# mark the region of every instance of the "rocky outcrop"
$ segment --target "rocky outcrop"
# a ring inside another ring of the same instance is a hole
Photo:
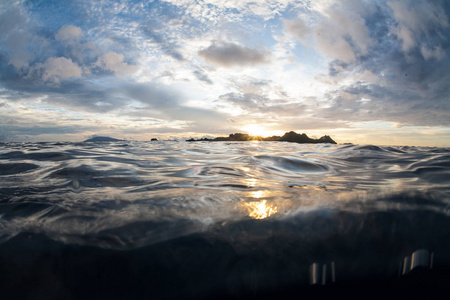
[[[198,139],[192,139],[186,140],[190,142],[195,141],[256,141],[254,140],[263,141],[279,141],[301,143],[326,143],[337,144],[330,136],[326,135],[318,139],[309,138],[305,133],[299,134],[293,131],[289,131],[291,132],[287,132],[282,136],[273,136],[264,138],[259,136],[251,136],[247,134],[239,133],[230,134],[228,137],[219,137],[211,139],[206,138]]]

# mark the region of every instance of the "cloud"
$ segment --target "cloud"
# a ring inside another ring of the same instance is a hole
[[[274,99],[269,97],[263,93],[247,93],[231,92],[226,94],[220,95],[217,101],[218,103],[222,103],[226,102],[231,104],[235,107],[241,109],[243,114],[253,116],[253,117],[257,115],[269,118],[273,118],[296,117],[305,116],[307,107],[303,102],[289,102],[283,99]]]
[[[99,42],[89,41],[80,27],[69,25],[63,25],[55,35],[55,40],[59,43],[53,43],[52,48],[57,51],[57,54],[70,58],[75,62],[82,64],[86,74],[90,73],[88,65],[94,63],[103,52],[98,46]]]
[[[28,20],[23,11],[18,7],[13,7],[8,10],[4,10],[2,14],[0,14],[0,41],[3,47],[0,47],[0,53],[9,57],[8,64],[12,65],[17,69],[26,68],[31,58],[31,56],[26,49],[31,38],[31,36],[28,32]]]
[[[408,125],[417,124],[431,126],[450,123],[450,117],[443,111],[449,111],[448,97],[450,88],[445,82],[450,80],[449,66],[450,33],[448,29],[449,6],[443,1],[418,1],[404,2],[366,2],[350,1],[339,4],[321,5],[315,12],[315,16],[300,14],[300,18],[284,21],[284,29],[287,34],[294,37],[301,43],[318,51],[328,59],[328,72],[326,81],[331,87],[322,97],[316,96],[317,102],[321,103],[315,110],[316,117],[320,115],[329,119],[362,122],[366,120],[378,121],[383,120]]]
[[[307,45],[308,43],[308,39],[312,31],[302,19],[295,19],[291,20],[284,20],[284,25],[287,32],[288,33],[294,36],[303,44]]]
[[[11,51],[10,56],[9,64],[13,65],[17,69],[19,69],[27,67],[30,59],[31,55],[25,50],[29,40],[30,36],[27,32],[16,32],[8,36],[7,43],[11,50],[14,49],[14,51]]]
[[[445,55],[443,49],[439,46],[435,47],[434,49],[430,49],[430,48],[424,45],[422,45],[420,49],[420,51],[423,57],[427,60],[432,59],[441,60]]]
[[[137,83],[133,82],[128,82],[126,83],[122,83],[119,88],[118,92],[123,91],[124,96],[128,98],[149,106],[152,110],[153,109],[157,111],[166,110],[176,106],[180,104],[181,98],[181,93],[167,85],[150,82]]]
[[[203,73],[205,72],[201,70],[194,70],[193,73],[197,79],[210,85],[214,84],[213,83],[213,81],[209,78],[207,74]]]
[[[164,1],[185,9],[187,14],[199,20],[215,20],[221,18],[225,18],[237,13],[245,16],[248,15],[260,17],[265,21],[271,20],[282,13],[286,9],[306,6],[305,1],[279,0],[278,1],[272,0],[229,0],[225,1],[221,0],[201,0],[197,1],[183,0],[162,0]]]
[[[325,8],[321,7],[322,11],[310,25],[301,18],[310,19],[307,15],[296,19],[284,20],[284,25],[286,33],[295,36],[300,42],[306,46],[313,47],[324,55],[333,60],[339,60],[345,63],[355,63],[359,58],[369,54],[369,50],[376,42],[371,36],[363,15],[372,10],[368,6],[366,10],[361,8],[357,2],[343,2],[345,3],[331,5]]]
[[[166,85],[148,82],[144,83],[128,83],[119,87],[119,91],[123,91],[125,97],[131,100],[140,102],[139,111],[139,115],[172,121],[177,120],[186,121],[191,124],[189,128],[194,129],[201,130],[202,126],[211,127],[220,126],[226,121],[229,116],[223,113],[215,111],[211,109],[188,106],[183,103],[183,94],[171,87]]]
[[[81,77],[83,72],[80,66],[79,66],[70,59],[63,57],[51,57],[46,60],[43,64],[37,64],[34,68],[41,73],[41,77],[43,81],[51,82],[57,84],[59,84],[61,80],[77,77]]]
[[[421,47],[422,38],[438,32],[449,27],[449,21],[444,9],[438,1],[434,2],[424,1],[390,1],[386,3],[392,10],[397,24],[393,31],[396,36],[402,43],[402,51],[407,54],[413,49],[417,47]],[[429,51],[425,51],[424,58],[431,57]],[[438,51],[433,49],[431,52]]]
[[[315,111],[315,115],[328,119],[341,120],[351,122],[378,121],[389,121],[404,126],[404,125],[429,126],[450,125],[450,119],[446,112],[450,110],[450,104],[447,97],[444,99],[438,97],[424,101],[421,91],[411,90],[400,88],[394,88],[389,85],[384,86],[377,84],[361,84],[359,81],[354,83],[331,91],[323,95],[327,100],[323,106],[319,105]]]
[[[158,22],[154,21],[150,24],[146,24],[141,27],[142,31],[146,37],[150,39],[154,43],[158,45],[163,52],[174,59],[178,61],[184,61],[185,59],[183,55],[179,50],[180,46],[168,36],[167,28],[162,24]],[[173,21],[171,20],[164,20],[167,22]]]
[[[81,40],[83,36],[83,33],[80,27],[75,26],[71,25],[65,25],[60,28],[60,29],[55,36],[56,40],[60,41],[67,44],[72,44]]]
[[[202,57],[207,61],[219,66],[227,67],[240,66],[251,66],[255,65],[268,63],[269,59],[270,53],[264,50],[260,50],[260,51],[239,45],[235,43],[229,42],[223,42],[213,41],[210,46],[202,50],[198,51],[198,55]]]
[[[94,65],[103,69],[114,72],[117,75],[125,75],[130,74],[136,71],[138,67],[127,64],[124,60],[124,55],[113,52],[108,52],[108,53],[101,55],[97,60]]]
[[[251,77],[240,77],[234,84],[236,90],[220,95],[215,103],[227,103],[234,107],[236,114],[236,108],[240,110],[242,114],[246,115],[280,119],[286,117],[297,117],[306,115],[307,106],[305,100],[293,99],[279,86],[270,80],[262,80]]]
[[[399,126],[419,124],[430,126],[449,124],[450,66],[450,5],[447,1],[404,0],[356,1],[224,0],[110,1],[82,1],[66,3],[55,1],[36,2],[11,1],[0,4],[0,109],[26,107],[17,115],[54,107],[53,118],[58,119],[54,111],[67,111],[66,117],[76,113],[83,120],[96,115],[100,118],[107,117],[122,125],[114,130],[131,130],[135,128],[163,128],[168,131],[197,130],[201,133],[227,131],[252,121],[288,127],[285,129],[344,126],[352,122],[392,122]],[[22,136],[27,126],[24,122],[22,131],[9,128]],[[51,123],[41,125],[51,132],[53,127]],[[137,123],[132,122],[133,117],[143,119]],[[230,118],[238,120],[235,124],[228,123]],[[159,121],[157,126],[151,123],[150,119]]]

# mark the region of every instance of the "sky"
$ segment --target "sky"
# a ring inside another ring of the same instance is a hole
[[[0,4],[0,142],[19,141],[81,141],[95,135],[134,140],[199,138],[206,136],[222,136],[237,132],[266,136],[279,135],[292,130],[313,137],[329,135],[339,143],[428,146],[450,146],[450,1],[400,0],[341,1],[233,0],[182,0],[124,1],[60,0],[18,1],[2,0]]]

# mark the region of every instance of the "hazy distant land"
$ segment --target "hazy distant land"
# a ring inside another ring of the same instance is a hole
[[[304,133],[300,134],[295,133],[294,131],[289,131],[291,132],[287,132],[282,136],[273,136],[269,137],[253,136],[247,134],[239,133],[230,134],[228,137],[219,137],[211,139],[208,138],[194,139],[193,138],[186,140],[190,142],[201,141],[279,141],[301,143],[326,143],[337,144],[331,137],[327,135],[323,136],[318,139],[314,139],[310,138]]]
[[[289,131],[291,132],[287,132],[282,136],[276,136],[266,137],[256,136],[252,136],[248,134],[238,133],[231,134],[227,137],[208,138],[204,138],[198,139],[191,138],[187,140],[188,142],[205,141],[279,141],[301,143],[326,143],[337,144],[331,137],[327,135],[323,136],[318,139],[313,139],[308,137],[305,133],[299,134],[293,131]],[[124,141],[124,140],[103,136],[97,136],[86,140],[83,142],[113,142]],[[157,138],[152,138],[151,141],[157,141]]]
[[[84,141],[85,142],[115,142],[122,141],[124,140],[103,136],[98,136],[91,138]]]

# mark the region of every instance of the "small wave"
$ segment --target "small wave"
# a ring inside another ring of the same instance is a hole
[[[27,153],[20,151],[14,151],[12,152],[11,152],[0,155],[0,159],[9,159],[20,160],[18,159],[26,160],[47,161],[60,161],[70,159],[69,155],[65,153],[61,152],[45,152]]]
[[[52,215],[62,214],[68,211],[51,203],[33,202],[20,202],[18,203],[1,203],[2,219],[9,220],[16,220],[18,216],[26,223],[31,220],[35,220],[49,217]]]
[[[50,177],[56,177],[71,178],[75,177],[80,178],[84,178],[96,176],[100,176],[102,173],[99,171],[97,171],[86,165],[82,165],[78,167],[73,167],[63,168],[56,171],[51,174]]]
[[[26,159],[42,161],[61,161],[66,160],[71,158],[67,155],[67,154],[59,152],[45,152],[41,153],[32,153],[28,154],[23,158]]]
[[[3,280],[3,288],[18,298],[17,292],[24,290],[22,299],[38,294],[44,287],[53,292],[55,287],[69,289],[68,298],[76,296],[81,285],[95,299],[97,289],[108,287],[108,293],[124,298],[153,298],[172,290],[175,296],[191,295],[203,288],[225,287],[232,293],[244,288],[251,294],[254,288],[271,285],[280,289],[287,284],[308,284],[308,271],[312,262],[334,264],[338,280],[395,277],[404,258],[419,248],[430,249],[436,256],[435,264],[450,261],[450,184],[450,149],[440,148],[334,145],[310,145],[278,142],[188,143],[167,142],[149,143],[131,142],[124,146],[123,142],[104,144],[82,143],[29,143],[0,145],[0,266],[10,280]],[[137,291],[133,294],[136,281],[147,289],[148,294],[144,296]],[[32,293],[22,288],[24,279],[35,287]],[[65,294],[55,294],[48,296],[64,298]]]
[[[0,175],[13,175],[27,172],[39,168],[39,166],[34,164],[28,163],[7,163],[5,164],[0,164]]]
[[[130,177],[103,177],[99,178],[94,178],[93,181],[101,185],[101,186],[120,187],[133,187],[147,184],[148,183],[144,181],[136,178]]]
[[[353,148],[356,150],[366,150],[382,152],[387,151],[381,147],[373,145],[363,145],[361,146],[357,146]]]
[[[450,171],[450,157],[448,149],[341,145],[307,145],[287,143],[196,143],[194,148],[192,143],[161,142],[157,143],[136,143],[124,147],[120,144],[25,144],[3,147],[0,156],[0,204],[10,203],[45,203],[36,207],[24,205],[3,206],[8,212],[8,221],[36,226],[45,232],[49,227],[40,227],[42,223],[33,223],[36,216],[55,205],[60,205],[66,209],[57,217],[52,219],[46,215],[55,236],[62,232],[55,229],[75,222],[87,231],[79,230],[74,238],[79,238],[88,232],[94,236],[100,229],[94,224],[100,224],[105,232],[120,225],[124,218],[128,218],[126,224],[141,221],[151,221],[162,218],[175,223],[179,220],[196,220],[210,218],[211,223],[247,218],[247,211],[240,208],[240,203],[248,202],[272,204],[277,212],[270,218],[279,219],[299,211],[322,209],[360,211],[364,213],[375,210],[408,209],[441,211],[444,215],[448,214]],[[439,191],[441,196],[430,201],[420,201],[405,197],[392,198],[380,196],[379,192],[417,190],[431,192]],[[346,193],[363,193],[364,197],[345,197]],[[30,229],[18,225],[15,230],[21,231]]]
[[[20,159],[24,157],[25,155],[26,154],[22,151],[11,151],[6,153],[0,154],[0,159]]]
[[[429,167],[419,167],[414,169],[413,172],[420,175],[428,173],[439,172],[449,172],[450,170],[449,168],[441,167],[436,167],[433,166]]]
[[[272,164],[279,168],[289,171],[302,172],[321,172],[326,171],[330,168],[324,165],[317,163],[299,159],[280,156],[271,156],[265,155],[263,156],[255,156],[255,160],[256,159],[265,163],[266,164]]]
[[[220,175],[231,176],[235,176],[239,177],[244,175],[245,174],[241,170],[229,167],[213,166],[215,167],[203,167],[199,170],[198,174],[202,176],[209,176]]]

